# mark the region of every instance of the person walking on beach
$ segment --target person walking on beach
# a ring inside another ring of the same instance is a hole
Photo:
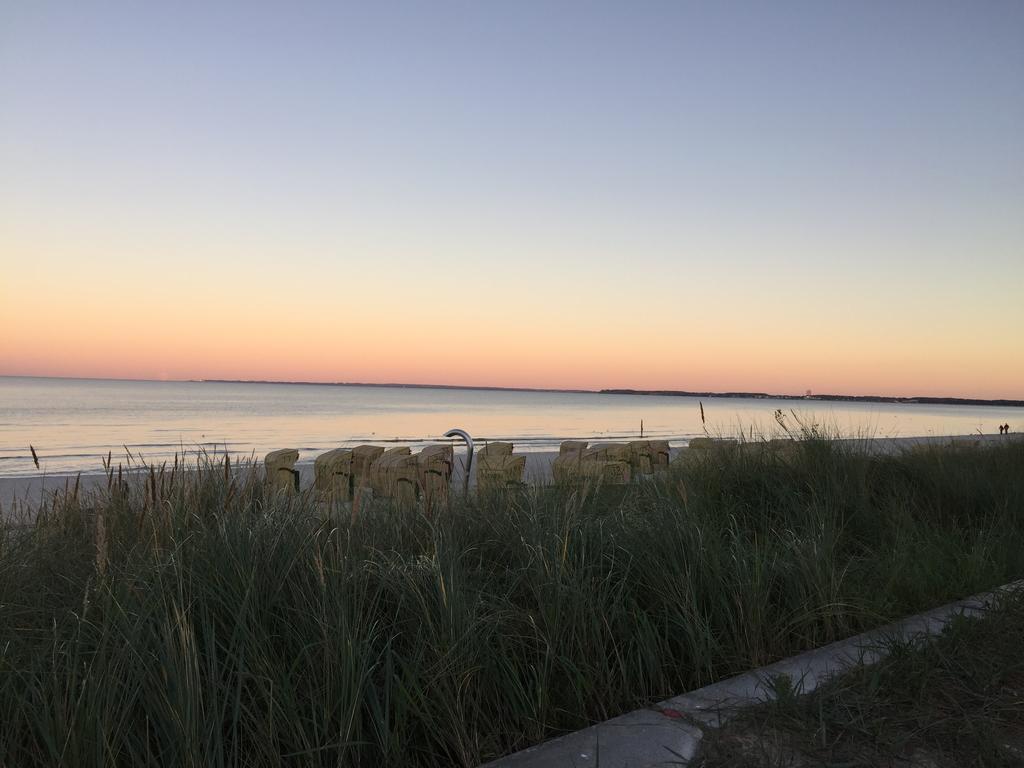
[[[998,430],[999,428],[999,433],[1000,435],[1004,434],[1004,425],[999,425]]]

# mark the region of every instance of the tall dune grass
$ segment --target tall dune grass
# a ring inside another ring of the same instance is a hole
[[[185,472],[153,469],[131,484],[115,476],[97,493],[56,493],[32,523],[5,522],[0,530],[0,765],[367,766],[468,766],[649,702],[1024,575],[1024,443],[1008,443],[992,448],[944,448],[895,456],[867,456],[831,440],[811,439],[783,455],[767,450],[713,450],[658,479],[621,488],[535,489],[453,501],[431,517],[373,502],[358,510],[322,508],[309,496],[267,496],[254,468],[203,460]]]

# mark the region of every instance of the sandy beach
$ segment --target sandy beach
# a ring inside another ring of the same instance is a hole
[[[0,477],[0,507],[5,515],[16,507],[27,509],[37,506],[49,494],[73,488],[77,478],[80,489],[86,491],[106,483],[106,476],[101,473],[84,473],[79,475],[67,474],[8,476]],[[1023,439],[1024,433],[1007,435],[977,435],[900,437],[891,438],[851,439],[847,442],[874,452],[889,453],[925,445],[939,445],[951,443],[963,443],[981,445],[992,445],[1002,441]],[[527,483],[544,484],[551,481],[551,464],[558,453],[553,451],[523,453],[527,457],[525,476]],[[300,481],[303,488],[312,485],[314,455],[302,456],[296,466],[300,473]],[[462,482],[464,463],[464,452],[460,446],[456,448],[455,467],[452,480],[453,487],[458,488]],[[674,458],[687,447],[671,448],[670,457]],[[470,486],[475,485],[475,471],[471,471]]]

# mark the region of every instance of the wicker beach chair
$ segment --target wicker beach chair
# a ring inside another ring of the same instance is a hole
[[[352,475],[353,451],[349,448],[338,448],[327,451],[316,458],[314,465],[314,487],[322,499],[337,501],[347,501],[351,498],[352,486]]]
[[[293,468],[299,457],[298,449],[279,449],[269,452],[265,457],[264,462],[266,473],[266,481],[271,489],[278,492],[297,492],[299,488],[299,473]]]
[[[416,456],[418,482],[423,495],[425,505],[430,506],[440,503],[445,503],[448,498],[453,467],[454,451],[452,445],[433,445],[424,447]]]
[[[513,456],[513,444],[509,442],[493,442],[485,445],[480,451],[477,458],[476,481],[478,490],[486,492],[522,484],[525,471],[526,456]]]
[[[411,454],[411,450],[405,446],[387,449],[371,464],[369,472],[370,483],[376,496],[393,499],[402,506],[412,506],[418,497],[418,464],[417,457]]]
[[[579,468],[582,458],[583,451],[587,448],[588,443],[583,441],[563,441],[560,445],[559,454],[553,461],[551,469],[553,478],[556,483],[566,483],[578,478],[580,474]]]
[[[634,476],[639,475],[647,475],[666,470],[669,464],[669,445],[667,440],[638,440],[629,442],[631,468]]]
[[[362,490],[372,487],[370,469],[372,465],[385,451],[383,447],[371,445],[360,445],[352,448],[352,460],[351,471],[353,496]]]

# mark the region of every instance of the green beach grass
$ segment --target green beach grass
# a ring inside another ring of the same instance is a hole
[[[774,687],[779,697],[770,703],[745,709],[720,729],[706,729],[695,768],[801,768],[807,766],[938,768],[1014,768],[1024,764],[1024,594],[1005,594],[979,618],[956,617],[940,637],[923,644],[900,642],[887,645],[888,658],[875,665],[857,667],[804,696],[795,695],[792,682],[779,679]]]
[[[895,455],[869,455],[834,440],[810,438],[791,451],[712,449],[656,479],[618,488],[537,488],[453,501],[430,515],[376,503],[327,511],[308,494],[268,497],[256,471],[210,459],[188,469],[152,468],[141,483],[111,482],[97,493],[56,493],[32,522],[7,519],[0,532],[0,765],[321,766],[470,766],[651,702],[1024,576],[1024,443],[938,448]]]

